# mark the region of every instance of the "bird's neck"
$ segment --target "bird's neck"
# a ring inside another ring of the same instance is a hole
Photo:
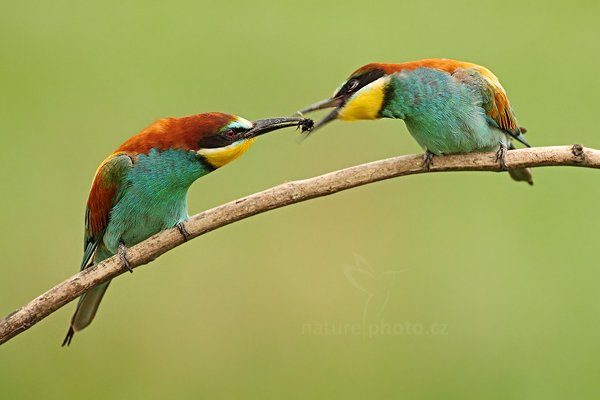
[[[393,74],[390,80],[386,91],[385,96],[380,112],[380,117],[385,118],[405,119],[410,111],[410,100],[408,94],[410,94],[410,89],[404,79],[400,79],[398,74]]]
[[[444,118],[443,112],[447,109],[449,104],[462,101],[464,96],[463,90],[457,86],[452,77],[447,72],[428,68],[420,68],[410,71],[405,71],[392,75],[380,115],[387,118],[414,119]]]
[[[135,168],[132,169],[129,179],[145,191],[147,195],[159,197],[162,196],[173,196],[181,193],[185,196],[186,191],[194,181],[200,177],[212,171],[210,167],[202,163],[198,156],[194,152],[180,149],[172,149],[161,151],[152,148],[147,154],[138,154]]]

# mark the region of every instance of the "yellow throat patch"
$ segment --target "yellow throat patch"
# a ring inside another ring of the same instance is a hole
[[[342,120],[370,120],[379,118],[379,114],[384,98],[386,85],[389,80],[382,78],[380,78],[356,92],[339,111],[338,118]]]
[[[204,159],[214,167],[218,168],[236,159],[243,154],[249,149],[256,139],[255,137],[234,143],[228,146],[219,148],[202,149],[198,150],[198,154],[204,157]]]

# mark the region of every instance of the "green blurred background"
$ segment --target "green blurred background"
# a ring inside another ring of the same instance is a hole
[[[598,171],[570,168],[535,169],[535,187],[511,181],[507,174],[479,173],[430,174],[387,181],[281,209],[231,225],[186,244],[113,283],[93,325],[76,336],[71,348],[60,348],[74,305],[70,304],[0,348],[0,389],[3,399],[321,398],[526,399],[598,398],[600,316],[598,244]],[[598,48],[600,3],[596,1],[554,2],[458,2],[281,2],[3,1],[0,17],[0,131],[3,147],[0,165],[2,220],[0,314],[5,315],[77,271],[81,257],[84,206],[96,166],[124,140],[158,118],[221,110],[251,119],[287,115],[305,105],[328,96],[352,70],[370,61],[399,62],[431,57],[450,57],[484,64],[499,76],[533,145],[581,144],[600,148],[597,124],[600,59]],[[400,154],[421,152],[400,121],[335,122],[300,145],[293,129],[265,136],[241,159],[194,184],[189,194],[190,214],[286,181]]]

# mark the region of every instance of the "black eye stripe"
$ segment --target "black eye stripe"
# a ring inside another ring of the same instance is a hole
[[[233,142],[223,134],[215,134],[210,136],[204,137],[200,140],[199,144],[199,148],[215,148],[224,147]]]
[[[222,133],[227,134],[227,132],[232,131],[237,134],[242,133],[248,130],[249,129],[245,128],[237,126],[238,127],[225,127],[222,131]]]
[[[335,97],[342,96],[346,96],[356,92],[371,83],[385,75],[385,72],[381,69],[376,69],[364,73],[361,75],[355,76],[348,80],[344,86],[336,93]]]
[[[212,135],[205,137],[200,140],[198,144],[200,148],[215,148],[224,147],[238,140],[241,133],[247,132],[250,128],[238,127],[225,127],[221,130]],[[233,135],[231,134],[233,131]]]

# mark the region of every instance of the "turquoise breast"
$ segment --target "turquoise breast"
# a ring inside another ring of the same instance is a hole
[[[108,225],[102,241],[109,253],[115,254],[121,241],[128,247],[132,246],[160,231],[172,227],[188,218],[187,203],[187,192],[191,184],[200,177],[210,172],[208,168],[202,164],[195,153],[190,151],[172,149],[165,151],[160,151],[153,149],[146,155],[139,155],[127,177],[127,185],[118,196],[117,202],[111,211]]]

